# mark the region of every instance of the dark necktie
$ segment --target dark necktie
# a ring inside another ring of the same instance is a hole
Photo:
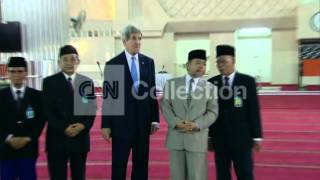
[[[17,98],[16,101],[17,109],[20,110],[22,105],[22,96],[21,98],[22,93],[21,90],[17,90],[16,93]]]
[[[230,92],[230,90],[229,77],[225,76],[224,78],[224,82],[223,93],[224,97],[228,97]]]
[[[229,87],[230,86],[229,83],[229,77],[225,76],[224,79],[225,82],[224,83],[225,86]]]
[[[68,79],[68,85],[70,92],[73,92],[74,88],[73,90],[72,79],[70,76]]]
[[[192,99],[192,85],[194,81],[194,79],[190,79],[189,82],[188,93],[187,102],[188,108]]]

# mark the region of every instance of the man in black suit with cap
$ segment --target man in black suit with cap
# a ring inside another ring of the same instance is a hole
[[[22,57],[11,57],[7,65],[8,76],[10,80],[10,87],[5,88],[0,91],[0,113],[1,117],[0,122],[0,180],[6,180],[21,179],[36,180],[36,160],[38,156],[38,138],[40,135],[44,125],[45,120],[43,116],[41,101],[41,92],[32,88],[26,86],[25,82],[27,75],[27,61]]]
[[[48,77],[43,80],[43,100],[45,113],[47,117],[48,122],[46,138],[46,149],[48,162],[49,174],[51,180],[67,180],[67,164],[70,163],[71,173],[72,180],[85,180],[85,170],[87,154],[90,149],[90,140],[89,133],[94,121],[96,109],[96,103],[93,91],[94,91],[93,82],[90,78],[75,72],[80,62],[77,51],[73,46],[67,45],[60,48],[59,58],[58,62],[61,69],[61,72]]]
[[[234,47],[227,45],[218,45],[216,49],[217,65],[220,75],[211,78],[208,80],[219,88],[219,115],[217,120],[210,128],[209,135],[212,140],[215,153],[216,170],[217,174],[217,180],[231,180],[231,176],[230,171],[232,161],[233,163],[238,180],[254,180],[253,166],[252,149],[253,149],[257,152],[261,150],[262,131],[261,124],[259,104],[256,89],[256,84],[254,78],[244,74],[235,71],[235,51]]]

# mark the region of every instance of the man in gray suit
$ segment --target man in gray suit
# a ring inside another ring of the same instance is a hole
[[[188,53],[188,57],[187,68],[188,72],[186,76],[175,78],[170,80],[166,83],[163,96],[161,100],[161,106],[164,117],[168,125],[168,131],[166,141],[166,145],[170,152],[170,162],[171,180],[207,180],[207,164],[208,128],[216,119],[218,114],[217,93],[215,86],[209,83],[201,77],[204,75],[206,67],[206,52],[203,50],[194,50]]]

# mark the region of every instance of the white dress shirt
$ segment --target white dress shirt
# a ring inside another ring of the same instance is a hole
[[[16,91],[19,90],[20,90],[21,94],[20,96],[22,96],[19,98],[23,99],[25,92],[26,87],[24,83],[20,89],[19,87],[19,89],[15,87],[12,85],[10,85],[11,91],[13,96],[16,101],[18,98]]]
[[[222,75],[222,81],[224,86],[225,84],[225,77],[228,77],[229,78],[228,83],[230,87],[233,85],[234,80],[236,72],[235,70],[233,73],[228,76]]]
[[[63,73],[63,74],[68,82],[69,80],[67,79],[71,78],[71,83],[74,88],[75,76],[76,78],[76,73],[73,73],[71,76],[67,74],[64,72]]]
[[[190,80],[193,79],[194,81],[192,84],[192,91],[194,92],[200,79],[201,78],[192,78],[188,73],[186,76],[186,82],[185,80],[186,88],[186,92],[188,95]]]

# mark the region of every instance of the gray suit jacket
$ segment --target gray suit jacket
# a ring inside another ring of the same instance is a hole
[[[204,79],[200,79],[195,90],[192,95],[192,98],[189,108],[187,104],[187,96],[185,84],[186,78],[185,76],[169,80],[166,84],[164,89],[164,93],[161,102],[161,108],[165,119],[168,124],[168,129],[166,141],[166,145],[168,149],[175,150],[186,150],[192,152],[207,152],[208,132],[208,127],[216,121],[218,115],[217,92],[217,88],[213,85]],[[176,124],[180,121],[185,121],[183,120],[192,121],[197,123],[200,129],[199,131],[195,131],[191,134],[187,134],[179,131],[175,129]]]

